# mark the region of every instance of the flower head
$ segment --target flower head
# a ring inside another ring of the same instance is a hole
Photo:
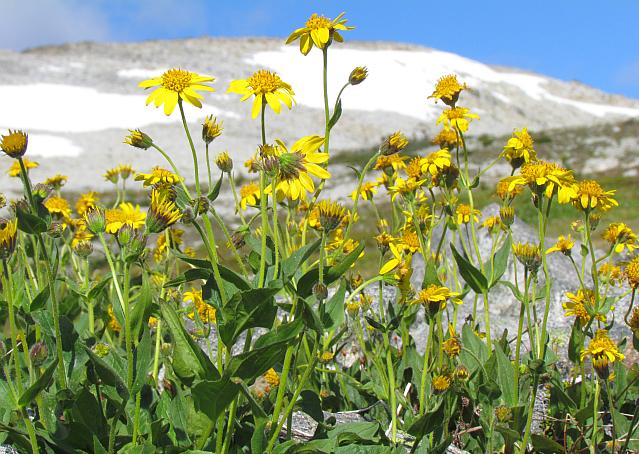
[[[257,118],[266,102],[275,113],[279,114],[281,110],[281,103],[284,103],[290,110],[294,101],[293,97],[295,94],[290,85],[282,80],[276,73],[263,69],[257,71],[247,79],[236,80],[231,83],[227,91],[233,93],[242,95],[241,101],[244,101],[253,96],[255,97],[253,102],[252,111],[252,118]]]
[[[366,67],[357,67],[352,70],[352,71],[349,77],[349,81],[350,85],[357,85],[361,83],[366,79],[368,75],[368,71]]]
[[[456,131],[466,132],[468,130],[470,122],[474,119],[480,119],[479,115],[470,113],[470,109],[462,107],[450,107],[452,108],[445,109],[438,119],[436,123],[437,124],[443,123],[446,128]]]
[[[252,182],[245,185],[240,188],[240,205],[242,210],[246,210],[248,205],[252,206],[256,206],[260,198],[260,186],[256,183]]]
[[[167,116],[172,113],[179,99],[187,102],[199,108],[203,107],[200,101],[204,97],[196,91],[207,91],[211,92],[215,91],[213,88],[204,84],[215,80],[213,77],[201,75],[185,70],[173,68],[165,72],[159,77],[154,78],[141,82],[138,86],[145,89],[153,87],[158,87],[148,97],[145,104],[148,105],[153,101],[156,108],[164,104],[164,112]]]
[[[26,153],[28,142],[28,135],[24,132],[20,130],[9,130],[7,135],[0,136],[0,149],[10,157],[16,159],[22,157]]]
[[[441,129],[437,135],[432,139],[432,143],[440,146],[440,148],[453,149],[461,145],[459,136],[455,131],[445,127],[446,128]]]
[[[215,162],[218,168],[223,172],[230,173],[233,168],[233,161],[226,150],[216,157]]]
[[[609,374],[609,364],[617,361],[621,361],[624,359],[624,355],[619,351],[617,346],[609,337],[607,330],[600,329],[595,333],[595,337],[591,341],[587,348],[582,351],[580,356],[582,361],[589,356],[591,357],[593,366],[598,375],[603,379],[607,379]]]
[[[387,137],[384,141],[380,147],[380,151],[382,155],[387,156],[395,154],[401,151],[408,146],[408,140],[400,131],[396,131]]]
[[[431,153],[421,160],[422,170],[424,172],[428,172],[432,177],[436,177],[439,174],[445,169],[451,166],[451,155],[448,149],[445,148]]]
[[[554,252],[560,252],[565,255],[569,256],[571,253],[571,251],[575,244],[575,241],[572,239],[570,233],[568,236],[560,235],[555,245],[554,245],[547,250],[546,253],[547,254]]]
[[[639,256],[635,256],[626,266],[624,273],[627,279],[629,285],[634,289],[639,288]]]
[[[434,284],[432,284],[418,292],[417,299],[412,303],[421,304],[425,307],[428,314],[433,315],[441,310],[445,309],[447,301],[451,301],[457,304],[461,304],[462,301],[458,298],[459,293],[450,291],[447,287]]]
[[[17,238],[17,218],[9,219],[0,218],[0,259],[4,260],[10,257],[15,249]]]
[[[210,144],[214,139],[218,137],[222,134],[223,126],[223,122],[218,122],[216,118],[211,115],[206,117],[202,126],[202,139],[206,144]]]
[[[377,187],[379,186],[379,182],[364,182],[361,186],[359,193],[359,197],[365,200],[372,200],[374,196],[377,192]],[[352,192],[351,197],[355,201],[357,197],[357,190]]]
[[[566,317],[573,316],[580,320],[581,326],[585,326],[591,319],[593,315],[600,321],[605,322],[607,318],[603,314],[593,314],[596,308],[596,296],[593,290],[587,289],[579,289],[576,294],[566,292],[566,297],[570,300],[562,303],[562,307],[564,308]]]
[[[48,186],[52,189],[54,190],[58,190],[63,186],[65,185],[68,180],[68,177],[64,175],[58,174],[48,178],[44,181],[44,184]]]
[[[457,79],[457,75],[447,75],[441,77],[437,82],[434,91],[429,98],[439,99],[449,106],[454,106],[457,101],[462,90],[467,88],[466,84],[460,84]]]
[[[589,211],[596,208],[602,211],[606,211],[614,206],[618,206],[618,202],[613,197],[616,191],[614,190],[604,191],[600,184],[594,180],[585,180],[578,183],[575,196],[574,205],[579,209],[585,211]]]
[[[87,212],[96,208],[99,198],[96,192],[92,191],[81,195],[77,201],[75,207],[77,212],[79,216],[84,217]]]
[[[568,203],[577,197],[577,186],[572,172],[554,163],[538,160],[540,161],[531,161],[523,165],[520,170],[520,175],[509,177],[501,181],[508,182],[508,191],[512,191],[517,186],[527,186],[536,194],[545,196],[550,198],[557,194],[559,203]]]
[[[53,215],[58,215],[63,218],[69,218],[71,215],[71,209],[68,201],[62,197],[56,196],[50,196],[44,203],[45,208]]]
[[[629,252],[633,252],[638,247],[637,242],[637,236],[630,227],[623,223],[611,223],[607,228],[602,235],[603,239],[607,241],[611,246],[614,246],[614,251],[617,253],[622,253],[626,248]]]
[[[287,39],[286,44],[290,44],[300,38],[300,50],[302,54],[306,55],[312,50],[313,46],[323,49],[332,43],[332,41],[343,42],[340,31],[352,30],[354,27],[344,25],[348,22],[342,18],[344,14],[343,12],[333,20],[314,13],[310,17],[306,22],[304,27],[295,30]]]
[[[150,233],[160,233],[170,226],[174,224],[181,219],[182,215],[181,211],[178,209],[174,201],[167,197],[166,194],[154,188],[151,193],[151,202],[146,220],[146,227]]]
[[[145,213],[141,212],[139,205],[134,206],[130,203],[124,202],[114,209],[107,209],[105,213],[106,223],[106,232],[113,234],[117,233],[126,225],[133,229],[139,229],[144,225],[146,217]]]
[[[139,129],[134,130],[129,130],[130,134],[126,136],[123,143],[130,145],[136,148],[143,149],[145,150],[153,146],[153,142],[152,138],[143,132]]]
[[[165,169],[158,167],[154,167],[150,174],[138,173],[135,177],[135,181],[144,181],[144,187],[152,186],[160,184],[175,185],[181,181],[181,177]]]
[[[196,317],[196,312],[200,321],[207,324],[216,322],[216,312],[215,308],[204,301],[202,295],[202,291],[191,288],[191,291],[184,292],[183,297],[183,302],[191,302],[193,306],[192,310],[188,313],[188,317],[194,321]]]
[[[315,210],[317,210],[319,220],[319,226],[327,233],[332,231],[339,227],[345,219],[346,215],[346,209],[340,204],[330,200],[322,200],[316,204]]]
[[[471,218],[475,223],[479,222],[480,211],[476,209],[471,209],[470,205],[464,204],[458,204],[456,211],[455,222],[459,225],[471,223]]]
[[[16,159],[10,167],[7,173],[10,177],[20,177],[22,172],[20,162]],[[40,165],[38,162],[32,161],[26,158],[23,158],[22,161],[27,172],[28,173],[30,169],[36,168]]]
[[[529,243],[518,243],[513,246],[513,253],[520,263],[525,266],[527,270],[533,274],[536,274],[542,262],[541,253],[539,246]]]
[[[441,374],[433,376],[432,383],[433,390],[435,394],[441,394],[447,391],[450,387],[452,383],[451,377],[448,375],[444,375]]]
[[[104,176],[106,180],[116,184],[120,178],[124,180],[128,179],[135,171],[131,165],[127,164],[121,164],[111,169],[107,170],[103,176]]]
[[[536,160],[536,153],[534,149],[534,141],[532,137],[528,132],[527,128],[523,128],[519,131],[515,130],[503,150],[502,155],[510,163],[515,170],[525,163]]]

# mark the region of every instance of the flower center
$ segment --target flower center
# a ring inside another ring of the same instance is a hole
[[[259,70],[249,77],[247,81],[248,84],[253,90],[257,94],[274,93],[275,91],[283,86],[281,78],[273,72],[266,70]]]
[[[602,197],[604,192],[601,186],[596,181],[592,180],[586,180],[581,182],[579,186],[579,190],[580,194],[588,196],[594,198]]]
[[[325,16],[321,16],[316,14],[312,14],[312,15],[307,21],[305,25],[308,29],[315,30],[321,28],[331,28],[331,23],[330,19],[326,18]]]
[[[300,173],[305,171],[304,160],[305,156],[299,152],[293,153],[285,153],[280,156],[280,173],[279,178],[282,180],[293,180],[298,178]]]
[[[179,69],[170,69],[161,76],[162,80],[162,85],[165,89],[179,93],[181,92],[189,86],[190,86],[192,78],[192,74],[188,71]]]

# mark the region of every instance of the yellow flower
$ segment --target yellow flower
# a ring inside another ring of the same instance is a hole
[[[502,201],[511,200],[513,199],[523,191],[523,185],[516,185],[511,187],[509,180],[502,180],[497,183],[496,188],[496,194]]]
[[[456,210],[456,216],[455,221],[457,225],[467,224],[471,221],[471,217],[475,223],[479,222],[479,217],[482,213],[476,209],[471,209],[470,205],[464,204],[459,204]]]
[[[116,184],[119,178],[125,180],[129,178],[135,171],[131,165],[127,164],[121,164],[111,169],[107,170],[104,176],[107,181],[111,181],[112,183]]]
[[[106,231],[112,234],[116,234],[123,226],[127,225],[134,229],[139,229],[144,225],[146,217],[145,213],[141,212],[139,205],[134,206],[130,203],[124,202],[114,209],[107,209],[105,214],[106,218]]]
[[[591,357],[593,366],[600,377],[604,379],[608,379],[608,369],[609,363],[613,363],[616,361],[621,361],[625,358],[623,354],[619,352],[617,345],[610,339],[607,330],[599,329],[587,348],[582,351],[580,356],[582,361],[589,356]]]
[[[448,149],[455,148],[461,145],[460,138],[456,132],[448,128],[445,127],[433,138],[432,143],[438,145],[443,149],[444,148]]]
[[[513,252],[515,256],[527,269],[529,271],[535,274],[538,270],[542,260],[539,246],[529,243],[518,243],[513,246]]]
[[[441,394],[447,391],[450,387],[452,383],[451,379],[449,375],[435,375],[432,380],[432,384],[433,388],[435,394]]]
[[[154,258],[157,263],[163,260],[167,251],[171,248],[175,248],[183,243],[182,237],[185,231],[181,229],[172,228],[167,230],[166,230],[164,234],[158,236],[156,242],[156,247],[154,253]]]
[[[634,289],[639,288],[639,256],[635,256],[626,266],[624,273],[627,279],[630,286]]]
[[[406,168],[406,163],[404,162],[407,158],[406,156],[402,156],[398,154],[394,154],[388,156],[380,155],[377,159],[375,164],[373,168],[375,170],[384,170],[388,168],[392,168],[395,171]]]
[[[377,186],[379,186],[379,182],[364,182],[361,187],[359,193],[359,197],[365,200],[372,200],[374,196],[377,192]],[[355,201],[357,197],[357,190],[352,192],[351,197]]]
[[[223,126],[223,122],[218,122],[216,118],[211,115],[206,117],[202,126],[202,139],[206,144],[210,144],[213,140],[222,134]]]
[[[116,332],[120,332],[121,330],[121,325],[115,316],[113,308],[113,306],[109,304],[107,312],[108,311],[109,320],[107,324],[107,327],[112,331]]]
[[[314,13],[306,22],[304,27],[295,30],[287,39],[286,44],[289,44],[300,38],[300,50],[302,54],[307,55],[315,45],[318,49],[323,49],[331,44],[332,40],[343,43],[343,39],[339,31],[352,30],[354,27],[344,25],[348,22],[342,18],[344,14],[343,12],[333,20]]]
[[[451,157],[450,152],[446,149],[441,149],[431,153],[422,159],[421,163],[423,172],[428,172],[432,177],[436,177],[443,170],[451,166]]]
[[[602,211],[606,211],[614,206],[618,206],[618,202],[613,197],[616,191],[615,190],[605,191],[603,189],[598,182],[591,180],[585,180],[578,183],[574,203],[577,208],[587,211],[597,208]]]
[[[629,252],[633,252],[637,247],[637,236],[630,227],[623,223],[611,223],[602,235],[603,238],[610,243],[611,247],[614,246],[614,251],[617,253],[622,253],[626,248]]]
[[[494,233],[498,228],[503,227],[502,225],[501,218],[499,215],[495,215],[487,218],[483,221],[480,227],[481,228],[486,228],[490,233]]]
[[[392,258],[387,262],[383,265],[379,272],[380,276],[386,274],[392,271],[397,268],[401,264],[403,256],[400,248],[394,243],[390,243],[389,248],[392,254]]]
[[[585,326],[591,319],[596,307],[596,295],[592,290],[586,289],[587,290],[579,289],[576,295],[566,291],[566,297],[570,300],[562,303],[562,307],[564,308],[566,317],[573,316],[579,319],[581,325]],[[605,322],[607,317],[603,314],[596,314],[595,319]]]
[[[246,185],[245,185],[240,188],[240,195],[241,199],[240,201],[240,205],[243,210],[246,210],[247,205],[256,206],[260,198],[260,188],[258,184],[252,182]]]
[[[524,128],[520,131],[515,130],[512,137],[508,141],[502,153],[503,157],[510,162],[513,168],[518,168],[525,163],[536,160],[536,153],[534,149],[534,140],[528,132],[527,128]]]
[[[466,84],[460,84],[457,79],[457,75],[447,75],[440,78],[437,83],[434,91],[429,98],[441,99],[446,105],[452,106],[456,103],[462,90],[467,88]]]
[[[278,141],[279,163],[279,169],[276,188],[277,192],[292,200],[305,199],[307,191],[313,194],[315,187],[311,175],[321,179],[328,179],[331,175],[326,169],[318,165],[327,162],[329,158],[328,154],[317,151],[324,142],[324,138],[317,136],[307,136],[300,139],[293,144],[289,153],[282,141]],[[267,194],[272,193],[272,184],[265,189]]]
[[[368,71],[366,67],[357,67],[352,70],[352,71],[349,76],[349,83],[352,85],[357,85],[361,83],[366,79],[368,75]]]
[[[161,183],[162,184],[175,185],[181,181],[181,177],[167,170],[160,167],[154,167],[151,173],[147,174],[141,173],[136,174],[135,181],[144,181],[144,187],[153,186]]]
[[[196,90],[213,92],[215,90],[204,83],[216,80],[212,77],[206,76],[180,69],[173,68],[165,72],[159,77],[143,81],[138,86],[145,89],[153,87],[159,87],[152,92],[148,97],[145,104],[148,105],[153,101],[156,108],[164,103],[164,112],[167,116],[172,113],[179,99],[181,99],[199,108],[203,107],[200,101],[204,97]]]
[[[461,107],[454,107],[445,109],[435,124],[439,124],[443,122],[445,127],[458,131],[465,132],[469,129],[469,124],[472,119],[480,119],[479,115],[470,113],[470,109]]]
[[[241,101],[245,101],[252,96],[255,96],[252,108],[252,118],[256,118],[261,112],[265,101],[275,113],[279,114],[281,110],[281,103],[283,103],[290,109],[292,108],[294,92],[289,84],[282,81],[280,77],[275,73],[267,70],[259,70],[247,79],[232,81],[227,91],[233,93],[242,95]]]
[[[554,252],[560,252],[566,255],[571,255],[571,249],[575,246],[575,241],[572,239],[570,233],[567,237],[560,235],[555,245],[549,248],[545,253],[548,254]]]
[[[177,207],[174,201],[168,198],[165,193],[155,189],[153,189],[151,193],[151,202],[146,220],[146,224],[147,230],[151,233],[159,233],[175,223],[182,218],[182,213]]]
[[[16,159],[22,157],[26,153],[28,142],[28,136],[25,132],[18,130],[9,130],[7,135],[0,136],[0,149],[10,157]]]
[[[326,232],[330,232],[334,230],[342,224],[346,217],[346,209],[340,204],[330,200],[323,200],[318,202],[314,210],[316,210],[319,221],[319,226]]]
[[[47,178],[44,182],[44,184],[50,186],[52,189],[57,190],[64,186],[68,180],[68,177],[63,175],[57,174],[57,175]]]
[[[442,350],[446,353],[448,357],[452,358],[456,357],[460,354],[462,346],[461,342],[458,336],[453,325],[452,322],[449,326],[449,338],[445,340],[442,344]]]
[[[129,130],[130,134],[124,138],[123,143],[133,146],[133,147],[145,150],[153,146],[153,140],[146,134],[139,129],[134,130]]]
[[[417,299],[413,301],[413,304],[422,304],[426,309],[429,314],[433,315],[439,311],[445,309],[447,301],[451,301],[456,304],[460,304],[463,302],[456,296],[460,296],[458,292],[453,292],[445,286],[439,286],[435,284],[431,284],[417,293]]]
[[[18,177],[21,175],[21,171],[20,162],[17,160],[12,164],[7,172],[10,177]],[[30,169],[39,167],[39,162],[32,161],[26,158],[21,159],[28,174]]]
[[[77,229],[73,236],[72,243],[72,247],[77,247],[75,246],[83,242],[87,242],[91,240],[94,236],[92,233],[84,229]]]
[[[543,161],[532,161],[523,165],[520,170],[520,175],[505,178],[503,181],[508,182],[508,191],[513,191],[516,186],[527,185],[536,194],[544,194],[549,198],[557,194],[559,203],[569,203],[577,196],[577,186],[571,171],[564,168],[554,163]]]
[[[81,195],[77,201],[75,207],[77,212],[79,216],[83,217],[87,212],[96,208],[99,199],[96,192],[92,191]]]
[[[388,187],[388,189],[391,194],[391,199],[393,202],[398,195],[409,195],[413,194],[424,184],[426,180],[416,180],[415,178],[411,178],[405,179],[401,177],[396,177],[394,185]]]
[[[71,215],[71,209],[68,201],[62,197],[56,196],[52,196],[45,200],[44,205],[51,214],[55,214],[59,215],[63,218],[69,218]]]
[[[223,172],[230,173],[233,168],[233,161],[230,157],[227,151],[224,151],[217,156],[215,160],[216,166]]]
[[[206,324],[211,323],[215,323],[216,319],[216,312],[215,308],[204,301],[202,295],[202,291],[191,288],[192,291],[184,292],[183,297],[183,302],[191,302],[193,305],[193,310],[187,315],[191,320],[195,320],[196,311],[200,321]]]
[[[329,351],[326,351],[322,352],[319,359],[321,363],[327,363],[333,360],[335,355],[334,354],[333,352]]]
[[[409,143],[406,137],[400,131],[396,131],[386,138],[380,147],[380,151],[383,156],[389,156],[397,153],[401,151],[407,147]]]
[[[0,259],[4,260],[10,257],[15,249],[17,238],[17,218],[9,219],[0,218]]]
[[[639,337],[639,306],[638,306],[633,309],[633,311],[632,315],[630,319],[631,320],[627,320],[627,323],[629,327],[632,331],[635,337]]]
[[[609,283],[613,285],[620,283],[623,277],[623,274],[620,266],[617,266],[607,262],[600,266],[598,270],[598,274],[600,278],[603,283]]]
[[[278,386],[280,382],[280,378],[278,373],[272,368],[270,368],[263,376],[268,383],[271,387],[276,387]]]

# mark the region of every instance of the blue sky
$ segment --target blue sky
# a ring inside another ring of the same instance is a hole
[[[110,41],[129,41],[209,35],[216,36],[268,36],[283,37],[302,24],[313,11],[332,17],[345,10],[350,23],[358,28],[347,34],[348,39],[409,42],[452,52],[487,63],[523,68],[567,80],[578,80],[601,89],[639,99],[639,28],[634,25],[639,13],[639,2],[635,0],[536,0],[527,2],[512,0],[463,0],[434,2],[427,0],[398,0],[394,2],[374,0],[235,0],[0,0],[3,24],[0,28],[0,48],[21,49],[33,46],[83,40]]]

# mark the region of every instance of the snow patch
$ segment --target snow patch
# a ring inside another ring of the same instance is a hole
[[[66,138],[58,136],[43,134],[29,134],[28,141],[28,155],[39,156],[47,158],[52,157],[77,157],[84,151],[70,140]]]
[[[117,71],[117,76],[121,78],[140,79],[149,79],[158,77],[164,73],[169,68],[152,69],[134,68],[132,69],[126,69]]]
[[[485,64],[447,52],[432,50],[415,51],[398,50],[331,49],[329,60],[329,95],[333,98],[347,81],[351,70],[356,66],[366,66],[370,72],[367,80],[359,86],[346,89],[342,97],[345,108],[367,111],[390,111],[424,120],[431,120],[439,115],[442,107],[427,99],[440,76],[454,73],[471,87],[480,88],[489,84],[507,84],[519,89],[527,96],[537,101],[547,101],[571,106],[594,116],[601,117],[611,114],[629,116],[639,116],[639,109],[578,101],[551,94],[545,87],[548,79],[537,75],[499,71]],[[317,109],[323,108],[322,81],[322,54],[316,51],[304,57],[293,45],[278,50],[260,52],[247,59],[247,63],[273,69],[279,73],[283,80],[291,84],[296,94],[296,102]],[[496,98],[505,103],[510,101],[501,94],[493,92]]]
[[[108,129],[132,129],[158,123],[164,124],[181,122],[180,117],[176,110],[169,118],[164,113],[162,107],[146,106],[146,95],[129,95],[100,92],[92,88],[58,84],[32,84],[22,85],[0,86],[0,97],[2,104],[0,111],[0,127],[51,132],[70,132],[74,133],[93,132]],[[185,109],[187,117],[191,120],[201,119],[207,114],[229,118],[239,118],[238,114],[220,109],[208,104],[205,109],[199,109],[187,103]]]

